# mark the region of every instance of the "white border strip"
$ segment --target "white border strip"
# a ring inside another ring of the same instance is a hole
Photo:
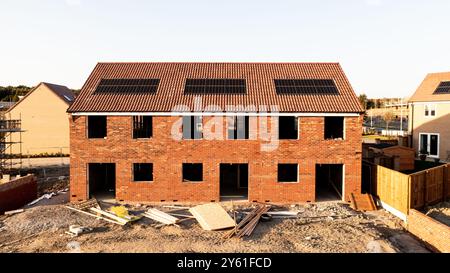
[[[380,200],[380,202],[382,206],[385,210],[389,212],[395,216],[399,218],[405,222],[407,222],[407,216],[403,213],[384,202]]]
[[[74,112],[72,113],[68,113],[74,116],[264,116],[262,117],[271,116],[290,116],[305,117],[328,116],[359,117],[360,113],[296,113],[274,112],[265,112],[267,113],[259,112],[195,112]]]

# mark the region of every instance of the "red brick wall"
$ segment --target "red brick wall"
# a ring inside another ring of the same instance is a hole
[[[410,208],[409,214],[407,218],[407,227],[409,232],[410,232],[434,248],[438,251],[446,253],[450,253],[450,227],[416,210]]]
[[[272,152],[261,152],[261,140],[188,140],[176,141],[171,138],[171,130],[173,123],[180,117],[153,117],[153,138],[149,140],[140,140],[132,139],[132,119],[128,116],[108,116],[108,139],[86,139],[86,116],[73,116],[70,123],[71,133],[71,201],[87,199],[87,163],[116,163],[116,196],[118,200],[135,201],[206,201],[219,200],[219,163],[249,163],[249,201],[292,202],[315,201],[315,163],[336,163],[345,164],[345,176],[344,197],[351,192],[359,193],[361,182],[361,117],[345,117],[346,140],[324,140],[324,117],[300,117],[300,140],[280,140],[278,149]],[[277,163],[299,163],[299,183],[289,184],[277,183]],[[132,182],[132,163],[153,162],[154,182],[148,183],[140,183]],[[203,163],[203,182],[197,183],[181,182],[182,162],[191,163]],[[223,129],[226,133],[226,123],[224,117]],[[210,118],[204,116],[204,125]],[[257,122],[255,117],[251,122]]]
[[[34,175],[29,175],[0,185],[0,214],[2,214],[6,211],[13,210],[17,209],[23,206],[37,198],[37,181]]]

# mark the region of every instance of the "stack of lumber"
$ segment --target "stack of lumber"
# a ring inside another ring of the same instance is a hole
[[[351,193],[350,196],[351,206],[354,210],[361,211],[372,211],[377,210],[377,208],[373,199],[371,195],[369,194],[357,194]]]
[[[241,238],[244,236],[250,236],[256,227],[262,215],[266,213],[270,210],[270,206],[266,205],[259,205],[248,214],[235,226],[235,228],[226,233],[223,237],[223,239],[228,239],[234,236]]]
[[[158,222],[162,223],[166,225],[174,225],[178,223],[179,219],[173,216],[161,211],[157,209],[151,208],[142,214],[142,216],[146,217]]]

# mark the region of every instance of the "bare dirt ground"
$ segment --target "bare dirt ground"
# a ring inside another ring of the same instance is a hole
[[[450,226],[450,201],[446,201],[448,202],[442,202],[436,205],[429,207],[425,209],[425,214],[437,220],[438,221]]]
[[[194,218],[180,224],[181,227],[171,226],[156,228],[152,220],[144,218],[129,226],[119,226],[67,209],[63,205],[67,200],[67,193],[63,193],[43,203],[27,209],[22,213],[0,218],[0,252],[167,252],[345,252],[428,252],[422,244],[407,233],[396,218],[383,210],[369,213],[362,213],[354,211],[345,204],[333,202],[287,206],[283,209],[298,210],[302,217],[294,219],[273,219],[272,221],[259,223],[252,235],[243,239],[235,239],[219,242],[224,232],[220,231],[203,231]],[[65,234],[69,226],[74,224],[93,228],[92,232],[75,237]],[[151,206],[140,205],[135,207],[129,206],[130,211],[143,211]],[[229,208],[231,203],[224,203],[224,208]]]

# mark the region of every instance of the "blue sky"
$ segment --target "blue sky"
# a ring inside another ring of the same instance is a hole
[[[102,61],[218,61],[301,62],[305,61],[340,62],[357,93],[366,93],[370,97],[394,97],[411,95],[428,72],[450,71],[450,0],[323,0],[297,1],[233,0],[222,1],[190,0],[180,1],[104,0],[0,0],[0,85],[35,85],[42,81],[66,85],[72,88],[80,88],[97,62]]]

